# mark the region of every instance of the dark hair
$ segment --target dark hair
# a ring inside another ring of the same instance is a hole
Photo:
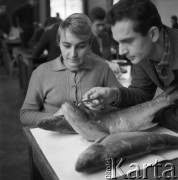
[[[129,19],[133,21],[134,23],[133,31],[141,33],[144,36],[152,26],[154,26],[158,27],[159,30],[161,30],[163,25],[162,24],[161,18],[156,7],[155,6],[150,0],[121,0],[113,6],[109,11],[106,16],[106,20],[108,24],[113,25],[118,21],[120,21],[124,19]]]
[[[176,23],[177,21],[177,16],[173,15],[172,17],[171,15],[171,19],[173,19]]]
[[[96,7],[94,8],[90,11],[89,16],[92,22],[94,22],[96,20],[101,20],[105,19],[106,13],[106,12],[103,8],[99,7]]]

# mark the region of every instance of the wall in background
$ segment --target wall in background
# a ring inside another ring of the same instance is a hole
[[[153,2],[156,6],[159,12],[163,23],[168,26],[171,27],[171,21],[170,17],[173,15],[177,15],[178,18],[178,0],[152,0]]]
[[[109,8],[110,10],[110,8],[112,5],[112,0],[87,0],[87,12],[90,12],[91,9],[98,6],[101,7],[107,11]]]
[[[38,0],[39,2],[38,1],[39,5],[39,8],[38,6],[39,12],[39,22],[40,22],[44,23],[48,16],[47,7],[47,0]]]

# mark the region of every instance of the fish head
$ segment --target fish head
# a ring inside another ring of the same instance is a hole
[[[67,102],[63,104],[61,108],[62,110],[62,112],[65,118],[75,131],[79,134],[84,138],[90,141],[94,141],[107,135],[108,133],[104,131],[103,130],[97,123],[93,123],[92,121],[95,117],[95,115],[90,110],[83,106],[78,106],[73,103],[69,103]]]
[[[107,159],[107,154],[103,145],[98,143],[95,143],[90,146],[79,156],[75,166],[76,171],[81,172],[90,173],[96,171],[97,171],[104,168],[105,166],[105,159]]]
[[[65,118],[68,122],[73,128],[74,130],[80,134],[81,130],[82,130],[81,127],[83,127],[83,129],[87,129],[84,127],[88,127],[87,124],[88,119],[88,115],[86,111],[80,107],[73,103],[68,102],[64,102],[66,103],[62,104],[61,109],[63,114]]]
[[[88,114],[84,107],[82,106],[78,106],[74,103],[66,102],[62,104],[61,109],[64,116],[69,122],[70,120],[74,121],[76,120],[78,122],[82,121],[83,123],[86,119],[87,122]]]

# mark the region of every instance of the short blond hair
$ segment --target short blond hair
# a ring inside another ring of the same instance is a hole
[[[58,44],[60,41],[60,37],[64,31],[65,32],[67,31],[65,30],[70,30],[71,33],[74,34],[81,39],[89,42],[92,38],[92,31],[91,27],[92,23],[88,16],[82,13],[74,13],[66,18],[60,25],[57,32],[57,40]]]

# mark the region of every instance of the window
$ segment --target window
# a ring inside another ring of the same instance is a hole
[[[113,5],[117,3],[119,0],[113,0]]]
[[[50,0],[51,17],[55,17],[57,14],[58,12],[59,14],[61,19],[63,20],[68,16],[71,14],[76,13],[83,13],[83,0]]]

